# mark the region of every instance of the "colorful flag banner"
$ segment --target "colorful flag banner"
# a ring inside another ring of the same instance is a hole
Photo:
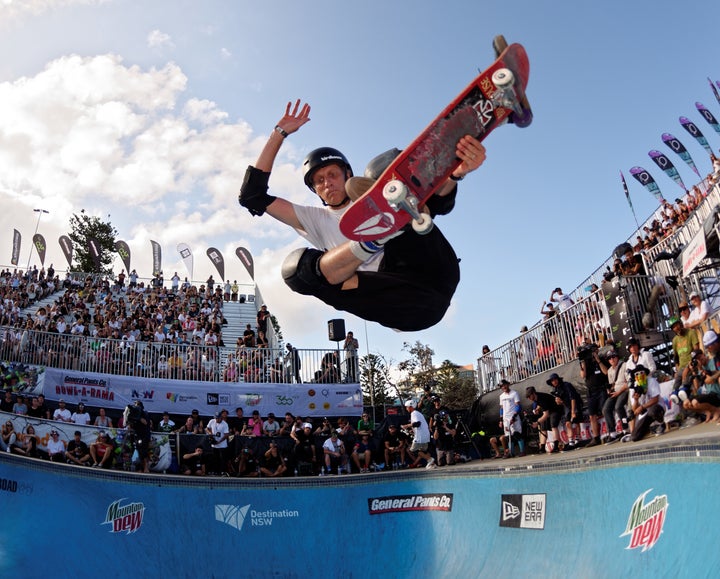
[[[720,103],[720,94],[717,89],[720,88],[720,82],[717,82],[717,84],[718,88],[714,85],[712,80],[708,77],[707,79],[709,83],[715,97],[718,102],[719,105]]]
[[[623,185],[624,192],[632,213],[638,229],[640,228],[634,209],[633,204],[632,204],[628,187],[622,171],[620,171],[621,180]]]
[[[693,136],[698,142],[711,156],[712,150],[709,145],[707,140],[699,129],[692,121],[685,117],[680,116],[679,120],[681,124],[689,134]]]
[[[641,167],[636,166],[630,169],[630,174],[639,181],[642,185],[646,187],[651,194],[662,204],[665,201],[658,185],[650,173]]]
[[[659,151],[655,150],[651,150],[648,154],[653,161],[672,179],[686,192],[687,190],[677,170],[667,156]]]
[[[236,248],[236,256],[238,257],[245,267],[252,280],[254,281],[254,261],[252,256],[247,248],[241,247]]]
[[[720,124],[711,112],[700,102],[696,102],[695,105],[698,111],[708,123],[716,132],[720,133]]]
[[[127,272],[130,273],[131,255],[129,245],[124,241],[117,241],[114,246],[116,251],[120,256]]]
[[[182,258],[191,280],[193,279],[193,272],[194,260],[192,251],[187,243],[179,243],[177,246],[177,250]]]
[[[152,248],[153,268],[153,276],[159,275],[162,270],[162,250],[160,244],[154,240],[150,240]]]
[[[690,154],[685,147],[676,137],[669,133],[663,133],[662,138],[663,142],[681,158],[695,173],[700,178],[700,174]]]
[[[64,255],[68,263],[68,267],[72,266],[73,249],[72,242],[68,236],[64,235],[59,237],[58,241]]]
[[[33,244],[38,254],[40,260],[41,268],[44,264],[46,253],[46,243],[42,234],[36,233],[33,237]]]
[[[21,245],[21,236],[20,232],[16,229],[14,229],[13,238],[13,242],[11,260],[11,264],[17,266],[19,262],[19,257]]]
[[[102,247],[99,242],[96,238],[89,238],[88,241],[88,251],[93,261],[94,269],[94,273],[100,273],[102,270],[102,263],[101,259],[102,251]]]
[[[221,282],[225,279],[225,274],[224,259],[220,251],[214,247],[210,247],[206,252],[207,256],[212,262],[215,266],[219,274]]]

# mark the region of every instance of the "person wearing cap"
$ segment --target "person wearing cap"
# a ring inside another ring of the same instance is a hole
[[[96,441],[95,441],[90,444],[89,451],[93,461],[92,467],[109,468],[112,466],[114,446],[108,434],[103,431],[99,431]]]
[[[696,394],[683,402],[683,408],[690,412],[694,412],[703,416],[705,422],[720,422],[720,376],[720,357],[718,353],[720,349],[720,340],[714,331],[710,330],[703,335],[703,344],[706,349],[707,356],[700,350],[694,351],[696,362],[702,366],[701,373],[695,378]]]
[[[170,418],[169,411],[164,411],[162,417],[162,418],[158,425],[157,430],[159,432],[164,432],[168,433],[174,431],[175,427],[175,423]]]
[[[428,450],[431,436],[427,422],[423,414],[417,409],[416,404],[413,400],[408,400],[405,404],[406,409],[410,415],[410,419],[408,424],[403,425],[403,430],[413,430],[414,435],[409,449],[409,453],[413,461],[409,468],[416,468],[419,464],[421,460],[426,460],[426,469],[431,469],[436,468],[435,460]]]
[[[77,425],[91,425],[91,419],[90,414],[86,412],[85,407],[83,403],[79,403],[75,412],[71,416],[71,422]]]
[[[628,413],[628,417],[631,424],[631,434],[622,437],[623,442],[640,440],[648,433],[653,423],[659,422],[656,433],[660,434],[665,431],[664,416],[664,408],[660,403],[660,386],[656,376],[656,364],[651,352],[641,351],[639,341],[635,338],[630,338],[627,344],[627,348],[630,354],[626,363],[626,376],[631,392],[631,407]]]
[[[674,317],[669,320],[669,324],[672,330],[675,334],[672,341],[672,349],[674,356],[675,372],[673,388],[673,394],[670,398],[677,404],[679,400],[683,401],[687,399],[687,395],[690,390],[690,383],[684,383],[683,376],[688,374],[686,370],[693,359],[692,356],[693,351],[697,350],[700,346],[697,332],[689,330],[684,325],[681,319]]]
[[[545,383],[552,388],[551,395],[554,396],[557,404],[562,407],[562,414],[561,421],[565,426],[568,443],[565,447],[565,450],[573,450],[577,448],[578,426],[581,423],[583,414],[582,409],[582,400],[574,385],[565,380],[556,373],[552,373]]]
[[[317,452],[312,433],[312,424],[309,422],[303,422],[300,428],[295,429],[291,434],[291,438],[295,441],[293,452],[297,467],[298,475],[307,476],[314,474],[317,467]]]
[[[629,389],[625,369],[625,362],[620,361],[618,353],[614,350],[610,350],[606,355],[609,365],[607,377],[608,379],[608,396],[603,406],[602,411],[606,423],[608,435],[605,443],[611,443],[616,441],[622,436],[617,431],[617,423],[616,416],[619,418],[622,426],[622,435],[629,433],[629,427],[627,409],[629,393]]]
[[[67,422],[72,422],[72,415],[66,407],[65,402],[62,398],[58,402],[58,408],[54,411],[53,416],[53,420]]]
[[[372,436],[374,432],[375,428],[375,424],[368,412],[363,412],[358,422],[357,429],[358,434],[361,436],[365,434]]]
[[[400,468],[404,468],[407,466],[406,457],[406,453],[408,441],[407,436],[400,430],[396,424],[390,423],[383,439],[385,465],[384,470],[388,470]]]
[[[497,458],[500,454],[499,445],[502,445],[502,456],[505,458],[510,458],[515,455],[513,443],[517,443],[519,449],[518,456],[524,456],[524,441],[522,438],[522,423],[520,414],[521,410],[519,393],[511,388],[510,382],[504,379],[499,382],[499,387],[502,391],[499,398],[499,412],[500,418],[499,425],[503,430],[503,434],[498,438],[494,437],[489,441]]]
[[[559,452],[559,444],[560,438],[559,427],[561,420],[563,408],[557,404],[555,397],[548,393],[544,392],[538,392],[534,386],[528,386],[525,391],[526,397],[532,404],[531,412],[532,416],[532,427],[538,429],[540,446],[540,453],[547,451],[553,453]],[[554,436],[551,450],[547,445],[548,438],[546,434],[550,429]]]
[[[599,418],[602,414],[602,409],[606,399],[609,386],[607,377],[608,367],[607,362],[600,357],[596,345],[592,344],[591,350],[581,355],[579,362],[580,366],[580,375],[584,379],[587,390],[587,407],[592,437],[586,447],[591,447],[601,443]]]
[[[50,433],[50,437],[46,445],[49,460],[56,462],[64,462],[65,458],[65,443],[61,440],[58,430],[52,429]]]
[[[247,423],[243,431],[243,436],[251,436],[258,437],[263,435],[263,421],[258,410],[253,410],[252,414]]]
[[[90,466],[91,457],[88,446],[82,439],[82,435],[80,431],[75,431],[73,440],[69,441],[65,455],[68,464],[75,464],[81,466]]]
[[[427,328],[439,322],[449,306],[460,276],[457,257],[452,247],[437,227],[432,227],[422,235],[408,226],[391,236],[379,225],[375,239],[366,241],[349,241],[340,231],[339,220],[357,197],[369,187],[400,152],[396,148],[380,155],[369,164],[364,179],[352,181],[353,171],[347,158],[338,149],[323,147],[311,151],[303,161],[304,183],[318,196],[325,207],[301,206],[268,193],[268,186],[275,159],[284,141],[310,120],[310,105],[298,101],[289,103],[254,165],[248,167],[240,190],[239,203],[255,216],[269,215],[294,229],[314,247],[294,250],[283,262],[282,275],[287,285],[297,293],[313,296],[338,309],[401,331],[413,331]],[[461,162],[424,205],[432,215],[449,213],[454,207],[458,181],[485,161],[485,147],[471,135],[459,137],[454,153]]]

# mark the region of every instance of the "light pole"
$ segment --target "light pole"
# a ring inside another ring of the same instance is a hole
[[[26,269],[26,274],[30,275],[29,274],[30,260],[31,260],[32,252],[34,245],[34,238],[37,233],[39,229],[40,221],[43,214],[49,214],[49,211],[39,208],[37,208],[32,210],[38,214],[38,219],[36,224],[36,228],[31,243],[30,251],[28,259],[28,263]]]

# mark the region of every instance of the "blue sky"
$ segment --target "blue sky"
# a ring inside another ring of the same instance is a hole
[[[653,166],[646,152],[666,149],[659,136],[670,131],[684,142],[704,175],[711,169],[707,154],[679,127],[678,116],[688,116],[701,128],[716,151],[720,138],[694,110],[700,100],[720,119],[720,108],[705,79],[720,80],[717,41],[718,3],[698,0],[683,2],[543,2],[524,0],[503,4],[465,0],[444,2],[256,2],[221,0],[31,0],[0,2],[0,146],[0,263],[9,265],[13,227],[24,235],[20,264],[26,263],[38,206],[50,210],[39,225],[48,242],[48,263],[64,264],[56,238],[67,231],[68,217],[81,208],[111,220],[133,252],[133,265],[142,275],[151,272],[150,238],[162,243],[164,272],[187,274],[174,247],[184,241],[195,251],[194,279],[204,280],[214,272],[204,250],[215,245],[225,254],[227,278],[249,281],[233,249],[248,246],[256,259],[256,278],[267,303],[280,320],[286,338],[301,347],[328,347],[326,320],[342,316],[368,349],[392,360],[403,359],[402,342],[419,340],[435,349],[435,361],[474,362],[484,343],[496,348],[539,318],[539,308],[555,286],[571,291],[633,232],[634,221],[623,194],[617,171],[625,170],[637,216],[641,221],[656,208],[655,199],[627,174],[630,166],[641,165],[650,170],[668,199],[681,194],[680,188]],[[294,232],[267,218],[252,218],[237,205],[237,191],[247,165],[253,162],[289,99],[302,98],[312,105],[311,121],[286,142],[271,180],[271,192],[301,203],[318,203],[302,183],[300,164],[306,152],[325,144],[343,150],[359,174],[369,159],[392,146],[405,147],[476,74],[492,62],[491,39],[498,33],[525,45],[532,65],[528,93],[536,117],[530,128],[503,127],[487,138],[487,163],[462,183],[456,211],[437,222],[461,258],[462,281],[445,321],[430,330],[402,335],[373,324],[364,322],[289,291],[280,280],[279,267],[285,254],[302,244]],[[686,184],[695,183],[692,172],[671,154]]]

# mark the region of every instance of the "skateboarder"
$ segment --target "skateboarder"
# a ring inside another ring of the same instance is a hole
[[[413,331],[428,328],[439,322],[449,306],[459,280],[458,260],[453,249],[437,227],[421,237],[408,226],[394,237],[367,242],[348,241],[338,228],[339,219],[352,202],[345,188],[346,181],[353,175],[349,160],[339,151],[328,146],[311,151],[303,161],[304,183],[320,197],[324,207],[301,206],[268,194],[268,182],[275,158],[285,138],[309,121],[310,106],[299,101],[288,103],[285,113],[272,132],[255,165],[247,167],[238,202],[255,216],[268,214],[293,228],[315,247],[294,250],[283,262],[282,274],[287,285],[298,293],[315,296],[333,307],[398,330]],[[432,215],[448,213],[454,206],[458,181],[480,166],[485,158],[485,147],[469,134],[458,141],[456,155],[462,161],[452,175],[426,205]],[[366,175],[376,179],[383,168],[371,161],[375,174]],[[380,155],[386,166],[393,158]]]

